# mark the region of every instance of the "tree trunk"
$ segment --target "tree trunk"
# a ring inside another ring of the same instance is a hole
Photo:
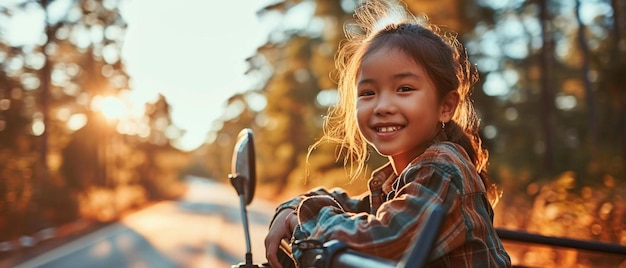
[[[542,71],[541,82],[541,105],[540,109],[541,113],[541,123],[543,130],[545,146],[544,163],[544,169],[549,172],[553,170],[554,166],[553,161],[552,124],[551,120],[553,112],[554,100],[553,93],[551,89],[550,77],[552,68],[552,45],[553,41],[551,33],[551,29],[550,16],[548,12],[547,1],[549,0],[540,0],[540,16],[542,27],[542,36],[541,63],[540,61]]]
[[[623,12],[626,7],[626,1],[612,0],[611,2],[613,11],[614,27],[613,35],[614,33],[614,39],[614,54],[612,58],[615,63],[611,68],[615,68],[614,72],[613,85],[616,89],[617,95],[619,99],[619,106],[621,118],[621,142],[623,158],[626,165],[626,86],[622,83],[618,82],[620,78],[620,69],[626,65],[626,60],[621,56],[626,54],[626,39],[622,35],[626,29],[626,17],[623,16]]]
[[[577,36],[583,61],[582,64],[582,76],[584,84],[585,93],[587,105],[588,137],[592,150],[597,147],[597,141],[598,125],[596,119],[596,115],[595,97],[592,89],[592,85],[589,77],[590,73],[589,52],[588,45],[585,36],[585,32],[586,28],[581,19],[580,15],[581,1],[576,0],[575,12],[578,25],[578,29]],[[591,151],[592,155],[595,155],[595,152]]]

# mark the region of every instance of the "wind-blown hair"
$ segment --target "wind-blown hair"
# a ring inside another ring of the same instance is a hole
[[[486,173],[488,153],[482,146],[482,141],[479,135],[479,120],[473,107],[470,97],[473,86],[478,80],[477,70],[470,63],[463,45],[457,40],[455,35],[441,31],[437,26],[428,23],[427,17],[417,17],[410,14],[404,5],[398,2],[381,0],[379,1],[366,1],[359,4],[355,11],[356,24],[344,27],[346,38],[341,44],[335,60],[337,74],[339,98],[337,104],[331,107],[324,123],[324,136],[309,148],[309,155],[314,148],[322,143],[329,142],[340,145],[339,155],[345,155],[344,162],[349,170],[350,179],[354,179],[365,171],[366,161],[369,156],[368,145],[358,128],[356,112],[356,81],[363,58],[383,48],[399,49],[425,69],[438,91],[438,99],[442,100],[450,91],[457,91],[460,97],[459,103],[450,122],[446,123],[444,130],[448,141],[461,145],[467,152],[476,168],[487,190],[488,196],[494,206],[500,196],[494,184],[490,183]]]

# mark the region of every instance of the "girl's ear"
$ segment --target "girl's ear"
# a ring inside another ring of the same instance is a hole
[[[460,97],[458,92],[456,91],[450,91],[443,99],[441,105],[440,123],[441,122],[449,122],[452,118],[459,103]]]

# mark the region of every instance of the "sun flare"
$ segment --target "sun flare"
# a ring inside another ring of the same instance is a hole
[[[104,117],[108,120],[113,121],[117,121],[121,120],[128,119],[130,115],[130,111],[128,106],[119,98],[112,96],[98,96],[93,99],[92,104],[92,109],[101,112]]]

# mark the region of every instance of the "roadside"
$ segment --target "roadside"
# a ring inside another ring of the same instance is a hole
[[[120,213],[117,218],[107,221],[92,220],[83,218],[57,226],[50,227],[39,231],[29,236],[25,235],[17,239],[9,241],[0,241],[0,268],[11,267],[49,251],[61,245],[66,244],[87,234],[94,232],[112,224],[123,218],[124,216],[150,206],[159,201],[158,200],[147,202],[138,207],[134,207]],[[179,196],[181,196],[185,190],[181,190]]]
[[[43,230],[29,237],[24,236],[17,240],[7,241],[0,243],[0,267],[11,267],[22,262],[82,236],[85,234],[95,231],[110,224],[110,223],[91,221],[81,219],[56,227],[51,227]]]

